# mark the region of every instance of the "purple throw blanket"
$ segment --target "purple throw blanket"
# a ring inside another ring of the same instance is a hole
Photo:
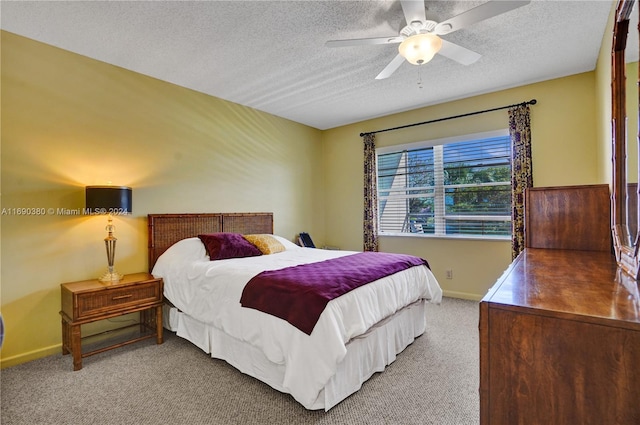
[[[287,321],[305,333],[310,335],[321,314],[329,301],[365,284],[406,269],[421,265],[429,266],[426,260],[410,255],[373,252],[363,252],[320,262],[295,266],[282,269],[263,272],[253,277],[244,288],[240,301],[242,306],[259,310]]]

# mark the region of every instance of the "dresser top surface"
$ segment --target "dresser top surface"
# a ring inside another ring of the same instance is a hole
[[[628,322],[631,327],[640,329],[640,288],[637,282],[618,270],[615,258],[607,252],[541,249],[526,248],[514,261],[484,298],[483,302],[506,306],[521,307],[541,311],[579,315],[596,320],[611,320]]]
[[[102,290],[114,289],[124,287],[133,284],[139,284],[159,280],[149,273],[136,273],[125,275],[119,282],[101,282],[97,279],[82,281],[64,283],[60,285],[70,292],[75,293],[79,293],[88,291],[91,292]]]

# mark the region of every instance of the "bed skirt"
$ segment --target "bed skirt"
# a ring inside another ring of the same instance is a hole
[[[310,410],[328,410],[361,388],[362,384],[377,372],[381,372],[396,359],[396,355],[400,353],[420,335],[426,331],[426,300],[420,300],[399,311],[375,325],[364,334],[351,340],[347,345],[347,354],[339,364],[335,375],[330,379],[313,404],[303,406]],[[296,396],[283,387],[285,366],[269,361],[260,350],[251,345],[230,336],[218,329],[198,321],[169,305],[164,305],[163,326],[179,336],[188,340],[212,357],[224,360],[240,371],[262,381],[278,391]]]

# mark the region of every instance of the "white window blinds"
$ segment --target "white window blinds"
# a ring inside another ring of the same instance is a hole
[[[443,236],[508,237],[511,233],[511,152],[510,139],[506,130],[496,133],[469,136],[440,144],[425,143],[397,148],[379,149],[377,156],[379,215],[380,233],[410,233]]]

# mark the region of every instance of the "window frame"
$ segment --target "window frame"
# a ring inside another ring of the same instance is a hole
[[[378,165],[378,156],[391,153],[398,153],[407,150],[411,150],[427,148],[466,141],[470,142],[481,139],[503,137],[510,137],[509,131],[506,127],[505,129],[467,134],[403,144],[385,146],[376,148],[376,172],[377,202],[380,203],[380,191]],[[476,240],[491,241],[508,241],[512,239],[512,234],[506,235],[485,235],[433,233],[405,232],[382,232],[380,224],[380,212],[379,210],[376,219],[378,222],[379,236],[386,237],[411,237]],[[485,215],[467,216],[463,217],[467,219],[481,218],[482,221],[503,221],[508,218],[511,223],[514,217],[511,212],[508,216],[489,216]],[[451,187],[460,187],[465,186],[476,187],[494,185],[505,185],[501,183],[488,182],[490,183],[445,185],[442,186],[444,190]],[[458,215],[447,216],[448,219],[455,219]],[[434,184],[434,194],[436,192]],[[435,194],[430,196],[435,198]],[[510,166],[512,166],[511,161],[510,157]]]

